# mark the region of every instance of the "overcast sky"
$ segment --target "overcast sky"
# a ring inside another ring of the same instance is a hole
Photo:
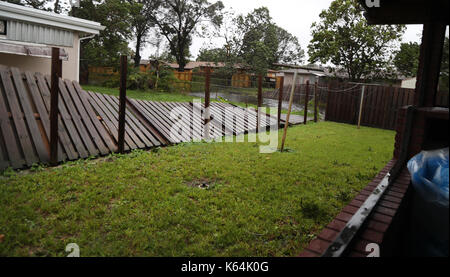
[[[259,7],[264,6],[268,8],[272,17],[274,22],[279,26],[285,29],[297,37],[301,44],[302,49],[304,49],[306,54],[307,46],[311,38],[310,29],[312,23],[319,20],[319,15],[321,11],[328,8],[332,0],[247,0],[222,0],[226,8],[232,8],[236,14],[246,14]],[[415,41],[420,43],[422,25],[408,25],[407,30],[404,35],[403,40],[405,42]],[[195,59],[200,49],[210,41],[205,39],[194,37],[190,51]],[[143,52],[143,58],[148,58],[149,55],[155,53],[155,49],[147,45]],[[222,46],[222,41],[217,39],[217,46]]]

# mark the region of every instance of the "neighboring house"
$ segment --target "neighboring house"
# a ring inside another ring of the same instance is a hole
[[[325,71],[325,70],[321,68],[311,67],[299,67],[297,68],[285,70],[281,70],[284,76],[284,85],[286,86],[290,86],[293,84],[294,80],[294,75],[296,71],[297,73],[297,79],[296,83],[299,84],[305,84],[308,80],[310,84],[314,84],[316,81],[320,83],[321,77],[326,77],[330,76],[330,74],[326,72]]]
[[[407,78],[402,80],[401,82],[401,86],[402,88],[415,89],[416,87],[417,78],[415,77],[411,77],[413,78]]]
[[[79,59],[80,41],[86,38],[96,35],[105,28],[99,23],[82,19],[39,10],[5,2],[0,2],[0,64],[4,65],[17,67],[23,71],[40,72],[44,74],[50,74],[51,68],[51,47],[60,47],[62,50],[60,56],[63,60],[62,67],[62,77],[72,80],[79,81]]]

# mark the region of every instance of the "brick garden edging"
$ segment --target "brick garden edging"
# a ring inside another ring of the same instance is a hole
[[[408,170],[405,167],[402,172],[395,182],[387,188],[385,192],[364,224],[357,235],[349,246],[346,252],[346,256],[364,257],[370,254],[365,251],[367,244],[372,243],[379,243],[382,254],[385,246],[388,250],[391,246],[386,238],[394,221],[393,219],[397,216],[399,209],[404,201],[410,182],[410,178]],[[327,249],[337,236],[344,228],[347,223],[394,165],[397,159],[393,159],[388,163],[366,187],[346,206],[341,211],[332,222],[327,225],[322,231],[303,251],[299,256],[302,257],[320,257]]]

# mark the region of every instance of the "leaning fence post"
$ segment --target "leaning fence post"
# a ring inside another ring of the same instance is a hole
[[[260,119],[260,107],[262,107],[262,76],[260,73],[258,76],[258,97],[257,114],[257,133],[259,130],[261,117]]]
[[[119,119],[118,142],[118,149],[120,153],[124,153],[125,135],[125,125],[126,101],[126,90],[127,84],[126,86],[127,78],[127,56],[123,54],[120,58],[120,80],[119,113]]]
[[[314,122],[318,122],[318,100],[317,98],[318,94],[317,92],[318,88],[318,84],[316,80],[314,88]]]
[[[209,140],[210,126],[210,119],[211,121],[210,114],[210,75],[211,71],[209,66],[205,70],[205,119],[204,138],[205,140]]]
[[[288,111],[286,117],[286,118],[283,135],[282,139],[282,143],[281,147],[280,152],[283,152],[284,148],[285,141],[287,133],[287,129],[289,125],[290,115],[292,107],[294,95],[294,92],[297,79],[297,71],[295,71],[294,74],[293,83],[291,89],[289,101]]]
[[[278,128],[282,127],[281,126],[281,120],[282,102],[283,97],[284,81],[284,77],[280,77],[280,83],[278,99]]]
[[[58,106],[59,84],[59,80],[62,75],[62,62],[60,58],[60,49],[52,46],[52,52],[51,75],[51,88],[50,119],[50,163],[55,166],[58,162],[58,118],[59,110]]]
[[[306,81],[305,97],[305,101],[304,116],[304,124],[307,124],[307,118],[308,108],[309,92],[309,80]]]
[[[365,87],[363,84],[362,89],[360,103],[358,119],[358,129],[360,129],[361,119],[362,115],[363,103],[364,97]]]

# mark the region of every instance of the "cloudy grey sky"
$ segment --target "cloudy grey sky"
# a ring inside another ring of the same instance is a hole
[[[307,46],[311,38],[310,29],[312,23],[319,20],[319,15],[321,11],[328,8],[332,0],[247,0],[222,0],[226,8],[231,8],[237,14],[246,14],[256,8],[263,6],[268,8],[273,19],[276,24],[298,37],[302,47],[306,52]],[[422,25],[408,25],[407,30],[404,35],[403,40],[405,42],[415,41],[420,43],[420,38]],[[209,40],[195,37],[190,50],[195,59],[200,49],[205,45],[209,43]],[[147,58],[150,54],[155,53],[155,49],[149,46],[144,49],[144,58]],[[219,47],[224,43],[219,39],[213,42]]]

